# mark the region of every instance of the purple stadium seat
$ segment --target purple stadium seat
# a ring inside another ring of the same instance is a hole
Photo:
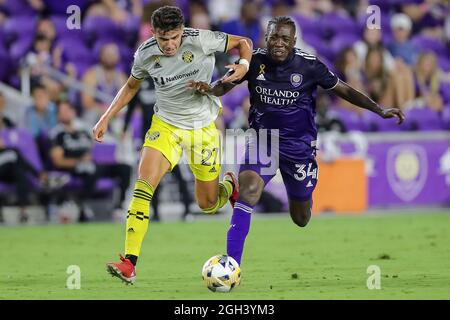
[[[76,4],[81,10],[83,13],[85,8],[93,1],[87,0],[75,0],[77,1],[69,0],[57,0],[59,1],[51,0],[44,0],[45,5],[49,13],[53,14],[66,15],[67,13],[67,8],[72,5]]]
[[[303,34],[303,40],[309,45],[316,49],[318,55],[323,56],[330,60],[334,60],[334,53],[326,42],[317,35],[313,33],[306,33],[308,34]]]
[[[338,107],[332,107],[328,110],[327,114],[330,119],[340,122],[343,126],[346,131],[367,131],[365,124],[360,116],[354,112]]]
[[[36,15],[36,11],[33,10],[29,5],[27,0],[6,0],[3,4],[4,7],[11,17],[12,16],[16,16],[20,15],[25,16],[31,16]]]
[[[445,45],[442,40],[441,42],[440,40],[425,36],[421,35],[418,35],[412,39],[412,43],[417,47],[422,49],[423,50],[431,50],[437,54],[438,55],[445,55],[446,53],[446,49]]]
[[[4,47],[6,44],[6,37],[4,29],[2,25],[0,25],[0,47]]]
[[[7,44],[9,44],[24,36],[29,37],[27,38],[33,37],[36,29],[37,19],[34,17],[24,16],[12,16],[8,18],[5,22],[4,26],[5,40]]]
[[[67,39],[65,38],[58,41],[58,45],[63,47],[63,53],[65,58],[70,61],[76,63],[88,63],[92,64],[96,61],[95,57],[81,39]]]
[[[7,194],[13,192],[15,188],[13,185],[6,183],[0,182],[0,194]]]
[[[308,34],[312,34],[317,33],[317,29],[320,23],[318,20],[310,18],[305,16],[300,15],[296,14],[298,15],[293,15],[294,20],[295,19],[302,31],[302,35],[304,36]]]
[[[110,191],[117,185],[115,181],[113,179],[109,178],[101,178],[97,181],[96,186],[96,191],[104,192],[106,191]],[[62,188],[65,190],[71,191],[75,189],[78,189],[82,187],[82,182],[79,178],[75,177],[70,177],[70,178],[69,182]]]
[[[336,35],[352,35],[356,37],[360,36],[360,31],[357,24],[355,20],[348,16],[332,12],[327,14],[323,15],[320,20],[319,29],[318,29],[323,38],[328,39],[332,38]]]
[[[10,48],[10,56],[12,60],[17,61],[25,56],[26,54],[32,47],[34,39],[34,35],[25,35],[13,43]]]
[[[438,64],[441,69],[446,72],[450,72],[450,58],[448,58],[450,55],[445,55],[445,54],[443,55],[439,55],[438,58]]]
[[[358,37],[353,34],[345,34],[341,33],[343,34],[337,34],[330,42],[329,46],[332,51],[336,55],[340,52],[345,48],[351,46],[357,41],[361,38]]]
[[[402,131],[402,129],[405,129],[404,124],[400,125],[397,125],[397,119],[384,119],[372,112],[367,112],[363,114],[362,120],[370,132],[383,132]]]
[[[54,26],[58,33],[59,33],[67,29],[67,15],[53,15],[49,17],[51,18],[50,19],[54,25]]]
[[[445,106],[442,112],[441,118],[442,122],[442,128],[445,130],[450,130],[450,104],[449,104]]]
[[[442,97],[444,101],[444,103],[449,104],[450,104],[450,82],[441,82],[441,87],[440,91],[442,95]]]
[[[95,143],[92,150],[92,158],[96,163],[103,164],[111,164],[116,163],[115,156],[116,144],[106,143]]]
[[[405,120],[404,127],[410,130],[430,131],[437,130],[441,129],[442,125],[442,121],[438,113],[432,110],[425,107],[426,108],[416,108],[410,109],[405,112]]]
[[[88,17],[83,21],[82,29],[86,36],[87,42],[93,44],[98,39],[105,38],[109,39],[113,38],[115,39],[122,40],[125,38],[125,34],[124,30],[120,27],[111,19],[107,17],[102,17],[99,16],[95,17]]]
[[[9,77],[12,69],[10,68],[14,65],[11,60],[8,53],[5,49],[0,47],[0,81],[6,81]]]
[[[41,171],[43,168],[42,162],[34,139],[32,135],[25,129],[4,129],[0,131],[0,136],[4,142],[6,147],[16,147],[29,162],[37,171]]]
[[[133,131],[133,135],[132,133],[133,139],[142,139],[142,113],[140,112],[133,112],[133,114],[131,118],[131,128]]]
[[[370,0],[369,3],[371,5],[375,5],[379,7],[381,12],[388,12],[390,10],[389,6],[391,5],[390,1],[382,0]]]

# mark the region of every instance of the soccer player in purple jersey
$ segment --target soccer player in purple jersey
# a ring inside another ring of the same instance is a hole
[[[268,135],[277,135],[278,145],[271,144],[272,138],[262,139],[258,134],[256,139],[249,139],[245,154],[245,163],[241,165],[239,173],[239,196],[234,208],[229,230],[227,236],[227,253],[240,263],[245,240],[250,226],[250,217],[254,207],[257,203],[265,186],[274,176],[275,172],[267,173],[269,165],[262,162],[259,155],[271,153],[271,159],[275,161],[282,175],[288,196],[290,214],[294,223],[305,228],[311,216],[312,194],[317,182],[316,142],[317,132],[315,121],[315,94],[318,86],[331,91],[355,105],[373,112],[386,119],[396,117],[400,125],[405,117],[399,109],[381,107],[364,94],[351,87],[336,76],[317,58],[294,47],[296,30],[294,22],[289,17],[276,17],[269,21],[265,38],[267,49],[258,49],[254,51],[249,70],[241,82],[247,79],[251,105],[248,125],[258,133],[268,128]],[[193,82],[189,86],[201,93],[222,96],[236,85],[219,81],[210,85],[203,82]],[[251,148],[258,149],[256,159]],[[271,133],[274,128],[278,133]]]

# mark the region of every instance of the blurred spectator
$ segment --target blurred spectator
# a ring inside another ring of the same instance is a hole
[[[382,42],[382,38],[381,29],[373,29],[365,28],[363,34],[363,38],[355,43],[353,47],[358,57],[358,60],[361,66],[363,67],[366,61],[366,56],[369,50],[373,48],[380,48],[381,51],[382,49],[384,67],[391,72],[394,68],[394,60],[391,54],[384,46]]]
[[[355,50],[351,47],[347,47],[339,53],[335,63],[335,69],[338,74],[339,78],[347,83],[354,88],[365,92],[364,80],[364,76],[361,68],[360,68]],[[360,108],[355,106],[347,101],[341,98],[337,97],[337,106],[349,110],[358,114],[362,114],[364,110]]]
[[[413,29],[414,33],[419,33],[434,37],[441,38],[443,30],[442,28],[445,18],[449,15],[448,6],[448,1],[434,0],[412,0],[408,1],[405,1],[401,8],[403,12],[409,16],[413,23]]]
[[[432,52],[425,52],[419,55],[414,71],[415,99],[411,105],[414,107],[427,107],[435,111],[442,111],[443,107],[443,100],[441,92],[441,87],[440,70],[438,69],[436,55]]]
[[[53,165],[55,169],[68,172],[72,175],[81,179],[83,184],[78,202],[80,207],[80,221],[86,221],[93,217],[92,210],[86,205],[86,200],[90,199],[95,192],[97,180],[101,177],[117,178],[120,190],[120,197],[114,205],[115,211],[114,215],[123,216],[123,204],[130,181],[131,167],[124,164],[96,164],[92,158],[92,142],[90,130],[76,117],[76,113],[74,108],[68,101],[62,101],[58,103],[58,124],[51,132],[52,147],[50,152]]]
[[[62,58],[62,48],[58,46],[54,46],[54,41],[56,37],[56,33],[55,28],[50,19],[41,19],[38,24],[36,33],[31,50],[26,56],[26,60],[31,67],[31,85],[42,84],[46,88],[50,95],[51,99],[57,99],[63,88],[61,84],[53,78],[51,77],[49,72],[46,68],[51,67],[62,71],[71,72],[71,69],[64,70]]]
[[[4,97],[2,92],[0,90],[0,130],[7,128],[12,128],[15,126],[13,122],[5,115],[6,101],[5,97]]]
[[[83,84],[93,90],[99,91],[110,96],[112,100],[126,81],[126,75],[119,69],[118,64],[120,59],[119,50],[116,44],[112,43],[107,43],[100,49],[99,63],[87,70],[83,77]],[[88,92],[84,91],[81,96],[81,99],[83,111],[83,118],[88,125],[94,125],[107,107],[108,107],[108,103],[95,98]]]
[[[231,21],[239,19],[241,7],[243,0],[229,0],[225,1],[221,0],[208,0],[208,10],[210,14],[211,20],[213,23],[219,25],[227,21]]]
[[[57,122],[57,115],[56,108],[55,104],[51,101],[48,93],[45,87],[41,85],[37,85],[33,87],[32,92],[33,105],[28,108],[25,112],[25,126],[35,138],[37,138],[42,135],[47,135],[52,128],[56,126]]]
[[[419,52],[418,48],[414,46],[410,39],[412,24],[411,19],[407,15],[402,13],[398,13],[393,15],[390,23],[394,38],[387,46],[388,49],[394,57],[398,57],[402,59],[406,64],[410,65],[414,65],[417,56]]]
[[[115,22],[123,25],[132,14],[137,17],[141,17],[142,13],[142,5],[141,0],[125,0],[121,1],[109,0],[94,1],[86,10],[86,17],[92,17],[97,16],[110,17]]]
[[[263,39],[264,32],[261,28],[259,20],[259,11],[257,6],[254,1],[243,2],[240,13],[240,18],[238,19],[225,22],[220,25],[220,30],[227,33],[239,35],[248,37],[253,41],[255,48],[260,44]]]
[[[20,209],[20,222],[26,222],[28,218],[26,210],[27,206],[30,204],[29,197],[34,188],[32,181],[30,179],[30,175],[43,180],[45,179],[45,174],[40,174],[22,155],[18,149],[5,146],[4,142],[0,137],[0,182],[3,182],[15,185],[16,204]]]
[[[388,83],[389,77],[389,72],[384,61],[385,56],[382,48],[378,47],[374,47],[369,49],[366,55],[364,70],[365,79],[366,85],[366,91],[372,99],[376,102],[380,104],[385,104],[384,97]]]

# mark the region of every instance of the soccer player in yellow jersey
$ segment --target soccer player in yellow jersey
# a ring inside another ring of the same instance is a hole
[[[195,177],[195,192],[198,205],[205,213],[212,214],[225,205],[228,199],[233,206],[238,196],[237,180],[231,172],[226,173],[223,181],[219,182],[220,162],[220,151],[219,134],[214,124],[221,107],[220,99],[212,95],[203,95],[188,88],[190,82],[195,81],[210,82],[215,64],[214,53],[218,51],[226,52],[237,47],[241,58],[239,63],[226,66],[235,71],[222,81],[231,82],[240,80],[247,72],[252,55],[252,41],[247,38],[223,33],[184,27],[184,19],[179,7],[165,6],[155,11],[151,19],[154,36],[143,43],[136,51],[130,77],[93,129],[94,139],[101,142],[110,120],[129,102],[139,89],[140,82],[147,77],[152,77],[156,88],[156,103],[151,127],[148,131],[143,145],[133,197],[129,206],[126,225],[125,257],[120,256],[122,262],[106,264],[108,272],[129,284],[135,281],[136,273],[135,268],[143,240],[148,227],[150,203],[154,191],[165,173],[177,164],[184,150],[190,167]]]

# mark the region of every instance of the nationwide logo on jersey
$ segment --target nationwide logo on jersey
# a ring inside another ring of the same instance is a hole
[[[160,63],[160,58],[161,57],[158,56],[154,57],[154,59],[155,63],[154,68],[162,68],[161,64]]]
[[[303,78],[303,76],[301,74],[295,73],[293,74],[292,74],[290,79],[291,83],[294,87],[299,87],[301,85]]]
[[[257,78],[256,78],[257,80],[266,81],[265,77],[264,76],[265,71],[263,70],[265,70],[265,66],[264,64],[260,64],[259,68],[260,70],[259,69],[259,74]]]
[[[158,131],[154,131],[156,132],[148,133],[146,135],[146,139],[151,140],[149,141],[153,141],[159,138],[160,134],[160,132]]]
[[[193,53],[189,51],[185,51],[182,55],[182,60],[187,63],[188,63],[192,62],[194,57]]]

